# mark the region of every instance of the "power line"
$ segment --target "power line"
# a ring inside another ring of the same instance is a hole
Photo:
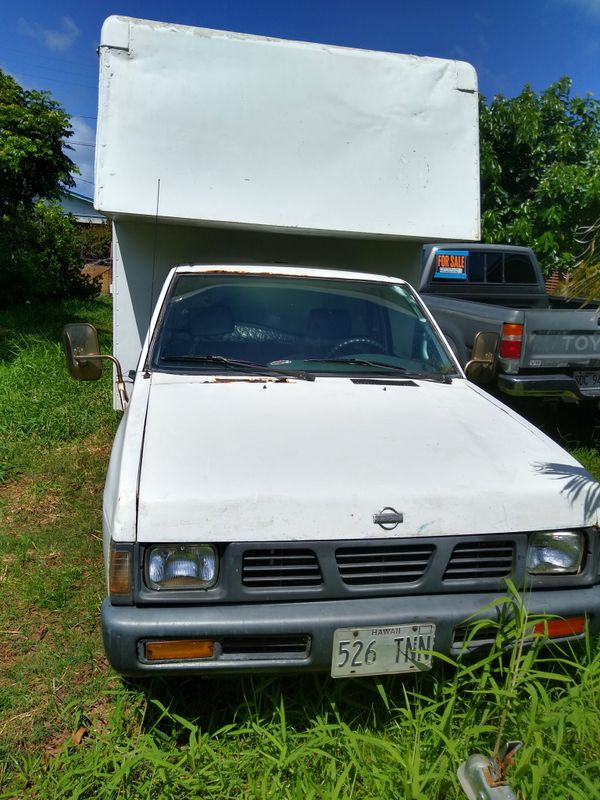
[[[97,86],[90,86],[78,83],[79,82],[71,82],[57,79],[50,77],[50,81],[62,83],[66,83],[73,85],[80,86],[84,88],[97,89]],[[97,115],[89,115],[75,114],[67,112],[69,117],[74,118],[92,120],[96,120],[98,119]],[[10,70],[16,74],[31,77],[37,77],[30,73],[24,73],[19,70]],[[43,80],[43,78],[39,78],[39,80]],[[0,69],[2,68],[0,65]]]
[[[67,141],[69,142],[65,142],[65,144],[81,146],[86,147],[94,148],[97,146],[94,144],[85,143],[74,141]]]
[[[95,90],[97,89],[97,85],[95,86],[88,85],[77,82],[53,78],[55,77],[50,77],[49,80],[45,77],[41,77],[32,73],[22,72],[19,70],[13,70],[14,73],[20,76],[23,76],[33,78],[37,80],[47,81],[51,83],[58,83],[77,86],[84,88]]]
[[[62,63],[80,64],[80,59],[70,58],[64,55],[56,56],[46,55],[36,51],[35,58],[52,62],[58,60]],[[9,46],[3,46],[3,49],[11,51],[15,53],[21,54],[27,58],[31,57],[31,52],[24,49],[16,48]]]
[[[75,70],[71,69],[62,69],[58,67],[50,66],[40,63],[36,63],[27,58],[27,65],[25,68],[29,67],[38,68],[46,71],[65,73],[70,75],[74,74]],[[97,75],[97,70],[95,69],[92,71]],[[15,68],[11,68],[19,71],[19,67]],[[7,60],[12,61],[12,57]]]

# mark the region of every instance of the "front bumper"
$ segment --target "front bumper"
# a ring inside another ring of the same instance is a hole
[[[381,627],[404,624],[432,623],[436,625],[435,650],[446,655],[458,655],[463,647],[456,634],[466,620],[475,616],[497,619],[497,608],[485,613],[481,611],[499,597],[497,593],[468,593],[396,597],[361,598],[340,600],[198,606],[142,607],[112,605],[107,598],[102,605],[102,624],[105,648],[109,661],[116,670],[125,675],[234,673],[262,671],[330,671],[333,635],[336,628],[359,627]],[[568,617],[587,614],[589,633],[594,634],[600,630],[600,584],[583,588],[546,591],[535,590],[524,595],[524,604],[530,613]],[[147,640],[206,639],[214,639],[217,643],[214,656],[206,659],[162,662],[148,662],[144,655]]]
[[[554,397],[571,400],[595,399],[600,400],[600,393],[595,390],[587,391],[582,391],[573,377],[565,374],[527,375],[519,375],[499,374],[497,380],[499,389],[506,394],[516,397]]]

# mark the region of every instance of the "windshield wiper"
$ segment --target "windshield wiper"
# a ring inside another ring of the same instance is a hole
[[[228,368],[258,371],[283,377],[293,377],[303,380],[314,381],[316,376],[305,371],[287,370],[282,370],[277,367],[255,362],[239,359],[235,359],[217,355],[179,355],[177,356],[161,356],[160,361],[197,363],[202,364],[213,364]]]
[[[443,373],[438,373],[418,372],[410,371],[403,367],[391,365],[381,361],[353,357],[347,358],[323,357],[325,358],[315,358],[303,359],[304,363],[311,363],[318,362],[323,363],[346,364],[357,366],[367,366],[377,368],[383,368],[389,371],[401,373],[403,377],[424,380],[429,380],[448,384],[452,382],[451,376]]]

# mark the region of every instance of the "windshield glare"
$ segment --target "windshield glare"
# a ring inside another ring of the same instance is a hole
[[[301,370],[332,375],[386,372],[391,368],[401,371],[437,374],[453,374],[455,368],[410,290],[400,284],[266,275],[214,274],[183,274],[176,276],[173,287],[165,303],[149,359],[152,368],[159,371],[232,372],[231,365],[203,362],[202,358],[210,356],[250,362],[254,365],[267,365],[272,370]],[[378,362],[372,366],[356,363],[351,360]]]

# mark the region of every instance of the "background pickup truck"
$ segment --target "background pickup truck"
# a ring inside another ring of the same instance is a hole
[[[497,385],[502,392],[514,396],[556,397],[568,400],[600,399],[600,319],[597,303],[582,306],[583,301],[552,296],[546,292],[543,275],[535,254],[530,248],[454,242],[424,246],[419,292],[463,365],[468,361],[475,335],[479,331],[493,331],[500,334]]]

